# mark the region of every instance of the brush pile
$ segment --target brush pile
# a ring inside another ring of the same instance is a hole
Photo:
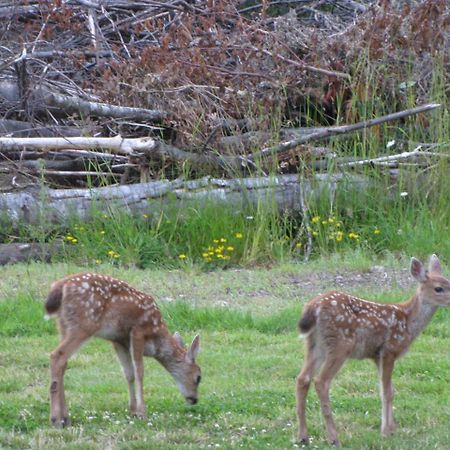
[[[277,157],[266,165],[281,173],[297,173],[299,163],[326,168],[333,151],[326,147],[313,147],[314,138],[337,123],[353,123],[362,120],[354,103],[381,96],[395,111],[405,109],[412,97],[417,104],[430,101],[434,62],[440,59],[441,67],[449,69],[450,27],[450,4],[445,0],[412,1],[326,0],[320,1],[158,0],[5,0],[0,3],[0,188],[4,192],[19,190],[42,181],[55,188],[122,185],[161,179],[175,180],[180,174],[234,176],[265,169],[266,163],[258,158],[272,153]],[[449,70],[442,77],[449,88]],[[368,74],[376,74],[370,81],[370,93],[367,87]],[[384,70],[371,70],[376,65]],[[292,144],[279,146],[280,141]]]

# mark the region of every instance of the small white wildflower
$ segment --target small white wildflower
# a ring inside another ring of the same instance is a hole
[[[404,197],[408,196],[408,192],[404,191],[400,193],[401,198],[402,197]]]
[[[395,145],[396,141],[394,140],[390,140],[392,141],[388,141],[387,145],[386,143],[386,148],[388,149],[394,145]]]

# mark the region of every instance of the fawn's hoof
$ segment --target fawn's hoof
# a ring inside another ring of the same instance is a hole
[[[302,436],[304,437],[299,437],[298,442],[301,445],[309,445],[309,437],[307,436]]]
[[[55,417],[51,417],[50,419],[51,425],[52,425],[56,428],[64,428],[70,426],[70,419],[67,417],[59,418]]]
[[[339,439],[335,439],[331,441],[330,440],[330,445],[334,447],[339,447],[340,445],[339,441],[337,440]]]
[[[138,419],[146,419],[146,413],[144,412],[139,412],[135,411],[130,413],[132,417],[134,417]]]

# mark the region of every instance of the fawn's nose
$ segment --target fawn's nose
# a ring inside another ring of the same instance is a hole
[[[186,401],[191,405],[195,405],[198,401],[198,399],[194,397],[186,397]]]

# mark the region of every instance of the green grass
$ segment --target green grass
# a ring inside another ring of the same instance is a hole
[[[168,270],[140,270],[102,265],[99,270],[120,277],[156,296],[171,330],[179,330],[187,341],[198,331],[201,336],[200,364],[203,372],[199,403],[194,407],[187,406],[167,373],[152,359],[146,359],[145,392],[148,418],[143,421],[127,417],[127,385],[110,344],[98,339],[92,340],[70,360],[66,376],[66,393],[74,426],[64,430],[53,430],[48,424],[48,372],[49,354],[58,342],[53,321],[43,321],[42,303],[51,281],[65,274],[83,269],[72,264],[5,266],[0,284],[0,448],[17,449],[139,449],[262,448],[283,449],[298,448],[294,440],[296,427],[294,390],[296,377],[302,362],[303,348],[297,337],[296,326],[302,304],[315,293],[336,287],[341,277],[348,283],[345,290],[381,301],[401,301],[414,291],[414,285],[404,291],[401,279],[380,285],[369,282],[353,283],[353,279],[370,272],[370,259],[354,252],[350,256],[318,259],[311,265],[286,264],[269,269],[235,270],[213,272]],[[394,373],[396,392],[394,403],[398,429],[392,437],[381,439],[379,433],[381,409],[375,368],[370,361],[349,361],[339,374],[332,387],[333,410],[343,447],[353,449],[446,449],[449,441],[450,401],[449,385],[450,363],[448,352],[450,310],[440,310],[406,356],[398,363]],[[308,416],[313,448],[327,448],[317,397],[312,389],[308,404]],[[375,262],[390,274],[399,270],[406,263],[389,257]]]

